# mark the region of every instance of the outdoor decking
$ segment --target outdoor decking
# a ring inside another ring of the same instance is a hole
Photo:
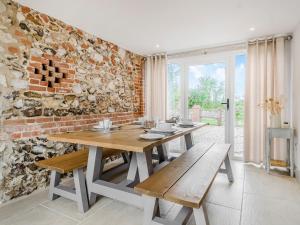
[[[224,126],[222,126],[208,125],[199,130],[194,132],[194,137],[195,143],[224,143],[225,131],[225,130]],[[244,136],[243,127],[237,127],[235,128],[234,149],[234,156],[240,159],[243,157],[244,145],[243,146]],[[172,152],[181,152],[180,143],[179,139],[178,139],[170,143],[169,147]]]

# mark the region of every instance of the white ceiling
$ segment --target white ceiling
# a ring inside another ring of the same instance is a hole
[[[45,13],[84,30],[132,51],[142,54],[149,54],[162,51],[175,52],[236,42],[246,40],[250,38],[274,34],[280,34],[292,32],[300,20],[300,0],[53,0],[49,1],[33,0],[18,0],[19,3],[26,5],[41,12]],[[255,31],[250,32],[249,27],[255,27]],[[160,48],[155,47],[159,44]]]

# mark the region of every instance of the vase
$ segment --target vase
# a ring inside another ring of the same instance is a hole
[[[281,128],[281,115],[280,113],[278,114],[274,114],[270,115],[270,127],[273,128]]]

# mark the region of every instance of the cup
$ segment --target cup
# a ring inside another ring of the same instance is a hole
[[[139,117],[138,119],[139,125],[140,123],[143,127],[145,120],[145,118],[143,117]]]
[[[103,129],[104,125],[103,121],[99,121],[99,122],[98,124],[101,129],[102,127]]]
[[[103,126],[104,132],[108,132],[110,130],[111,126],[111,122],[109,118],[105,118],[103,121]]]

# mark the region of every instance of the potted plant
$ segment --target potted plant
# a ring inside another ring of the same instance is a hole
[[[281,126],[281,112],[283,108],[283,105],[281,100],[277,99],[269,98],[270,99],[266,99],[264,103],[261,105],[263,108],[265,110],[269,112],[270,112],[270,127],[273,128],[280,128]]]

